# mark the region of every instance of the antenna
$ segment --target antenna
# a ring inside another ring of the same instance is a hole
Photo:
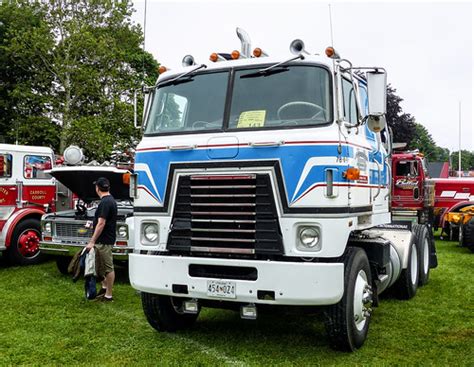
[[[332,18],[331,4],[328,4],[329,12],[330,31],[331,41],[331,46],[334,47],[333,33]]]
[[[143,33],[144,37],[143,44],[143,48],[142,67],[142,85],[144,85],[145,73],[145,56],[146,36],[146,29],[147,9],[147,0],[145,0],[144,13],[144,20]]]
[[[462,177],[462,171],[463,173],[461,166],[461,101],[459,101],[459,143],[458,162],[458,176],[461,177]]]

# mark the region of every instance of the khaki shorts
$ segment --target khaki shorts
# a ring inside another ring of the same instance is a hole
[[[96,250],[100,253],[102,261],[104,265],[105,275],[114,271],[113,257],[112,252],[112,245],[95,244],[97,245],[95,245]]]

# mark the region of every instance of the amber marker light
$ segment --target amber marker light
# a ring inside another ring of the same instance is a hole
[[[158,70],[159,74],[161,74],[167,71],[167,68],[164,66],[160,66]]]
[[[232,59],[234,59],[235,60],[240,58],[240,52],[237,50],[233,50],[235,51],[232,51],[231,55]]]
[[[122,174],[122,180],[123,184],[129,185],[130,183],[130,176],[131,176],[130,172],[129,172]]]
[[[218,61],[218,57],[219,58],[217,53],[212,53],[209,58],[209,60],[213,62],[217,62]]]
[[[327,47],[325,50],[325,55],[326,53],[327,57],[331,57],[330,58],[334,56],[335,52],[334,48],[332,47]]]
[[[253,52],[254,57],[258,57],[257,58],[262,56],[263,52],[262,53],[262,49],[257,47],[257,48],[254,49]]]
[[[350,167],[343,173],[343,177],[347,179],[348,180],[358,180],[360,176],[360,171],[358,168],[354,167]]]

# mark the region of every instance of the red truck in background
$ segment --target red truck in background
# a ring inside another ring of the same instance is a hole
[[[0,144],[0,251],[4,251],[10,263],[22,265],[37,263],[40,259],[39,243],[41,234],[40,220],[42,215],[48,212],[73,208],[73,199],[70,191],[60,184],[52,177],[44,172],[52,168],[56,163],[54,153],[50,148],[42,147]]]
[[[436,231],[439,227],[452,239],[457,239],[462,233],[463,226],[450,219],[457,217],[450,214],[457,213],[474,205],[474,177],[456,178],[429,178],[423,154],[415,152],[395,152],[392,156],[392,188],[393,192],[392,201],[393,216],[404,220],[408,219],[420,223],[430,223]],[[465,217],[464,228],[474,227],[474,219]],[[474,248],[474,243],[460,240],[463,245]]]

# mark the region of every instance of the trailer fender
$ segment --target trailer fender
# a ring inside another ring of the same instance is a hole
[[[39,209],[35,208],[25,208],[17,211],[9,218],[4,227],[0,239],[0,241],[4,240],[5,246],[8,248],[10,245],[13,232],[17,224],[21,221],[26,218],[37,218],[40,220],[41,216],[45,213],[44,210]]]
[[[455,204],[443,212],[440,221],[439,228],[444,228],[445,224],[445,222],[446,214],[450,212],[457,211],[467,206],[474,205],[474,201],[463,201],[465,202],[457,203]]]

